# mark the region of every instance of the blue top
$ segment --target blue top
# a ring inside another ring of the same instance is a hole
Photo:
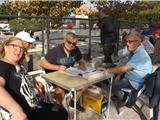
[[[152,71],[152,65],[151,60],[147,52],[145,51],[143,46],[141,44],[136,50],[134,53],[130,53],[128,59],[127,65],[128,65],[132,68],[134,69],[130,71],[125,74],[125,78],[129,80],[132,86],[136,89],[137,89],[141,86],[142,86],[145,80],[145,77],[146,75],[151,73]]]
[[[142,33],[142,35],[149,36],[147,35],[151,35],[151,30],[149,29],[145,29]]]

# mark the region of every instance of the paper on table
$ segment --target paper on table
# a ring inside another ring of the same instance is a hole
[[[92,72],[81,75],[86,79],[89,80],[101,78],[105,76],[104,71],[94,71]]]
[[[70,74],[71,75],[75,76],[79,75],[83,75],[83,74],[92,72],[96,71],[96,69],[91,67],[87,67],[85,68],[87,69],[83,70],[73,67],[68,67],[70,68],[66,69],[66,72]]]

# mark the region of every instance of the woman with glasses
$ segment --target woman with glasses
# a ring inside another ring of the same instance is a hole
[[[44,58],[44,59],[41,60],[40,65],[43,69],[44,68],[46,73],[57,71],[64,71],[71,66],[75,66],[74,65],[76,62],[79,63],[79,68],[81,69],[85,69],[85,62],[79,49],[76,45],[77,43],[78,38],[77,35],[71,32],[68,32],[65,37],[64,39],[64,43],[60,44],[59,46],[55,47],[48,52]],[[65,91],[64,89],[57,86],[56,88],[55,95],[58,104],[61,105],[65,95]],[[76,97],[77,101],[80,97],[84,90],[82,89],[78,91],[77,90],[77,95]],[[81,105],[77,103],[77,109],[81,110],[79,111],[84,111],[84,108],[80,106]],[[70,105],[73,106],[73,100]]]
[[[51,110],[53,105],[45,102],[43,100],[40,96],[37,89],[35,87],[37,83],[32,79],[32,77],[27,74],[27,72],[21,63],[25,50],[24,52],[24,47],[21,39],[20,39],[16,37],[12,37],[3,42],[0,47],[0,66],[1,64],[0,71],[0,105],[2,109],[2,112],[6,111],[8,113],[1,117],[6,120],[6,115],[7,115],[11,118],[8,120],[43,120],[47,118],[48,119],[66,120],[68,119],[68,115],[64,108],[56,112]]]

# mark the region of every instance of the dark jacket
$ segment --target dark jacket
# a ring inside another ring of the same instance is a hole
[[[159,103],[160,93],[159,95],[160,87],[160,67],[158,67],[155,72],[148,76],[145,82],[146,86],[146,94],[148,95],[149,99],[149,107],[154,108],[152,107],[156,107]]]
[[[116,26],[114,22],[111,17],[107,16],[108,17],[105,17],[99,20],[99,23],[98,21],[97,25],[101,30],[101,35],[100,33],[101,38],[101,42],[102,44],[107,43],[114,43],[114,42],[116,39]]]

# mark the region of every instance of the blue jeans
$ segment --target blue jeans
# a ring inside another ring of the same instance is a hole
[[[131,89],[131,90],[135,90],[130,83],[129,80],[128,80],[124,78],[120,79],[122,80],[114,80],[113,78],[112,85],[112,93],[116,96],[121,100],[125,99],[124,98],[124,91],[123,93],[122,88]],[[107,80],[106,80],[98,84],[95,84],[103,89],[102,90],[104,93],[109,91],[110,85],[111,85],[111,81]]]
[[[113,78],[112,85],[112,91],[118,91],[122,89],[123,88],[134,89],[130,83],[129,80],[128,80],[124,78],[120,80],[114,80]],[[96,84],[96,85],[100,87],[104,90],[109,90],[110,84],[111,86],[111,81],[107,79],[107,80],[104,81]]]
[[[102,45],[104,57],[104,62],[107,63],[112,63],[112,58],[111,57],[114,52],[114,44],[112,43],[106,43]]]
[[[118,91],[122,89],[122,88],[131,89],[133,90],[134,89],[130,83],[129,80],[128,80],[124,78],[120,80],[113,80],[112,83],[112,90],[114,91]]]

